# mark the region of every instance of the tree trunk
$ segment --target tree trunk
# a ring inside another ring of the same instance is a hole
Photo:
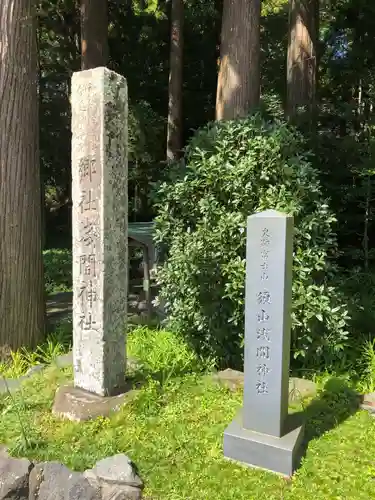
[[[219,71],[216,101],[216,120],[231,119],[248,115],[251,111],[259,105],[260,93],[260,8],[261,4],[260,0],[224,0],[223,8]]]
[[[108,65],[108,28],[107,5],[107,0],[81,0],[81,69],[85,70]]]
[[[182,148],[182,95],[183,73],[183,34],[184,12],[184,0],[172,0],[171,13],[170,59],[169,84],[168,118],[167,135],[167,162],[174,161],[180,157]]]
[[[0,347],[7,345],[14,349],[24,346],[33,347],[44,338],[44,290],[42,248],[40,165],[39,160],[38,141],[39,137],[37,79],[36,29],[35,6],[34,0],[1,0],[0,7]]]
[[[289,36],[287,60],[287,97],[286,110],[287,116],[294,121],[301,113],[306,115],[310,122],[313,120],[315,109],[316,91],[317,71],[317,51],[318,35],[319,13],[319,0],[289,0]]]

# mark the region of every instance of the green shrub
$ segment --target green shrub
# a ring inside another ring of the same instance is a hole
[[[322,193],[317,174],[302,136],[282,122],[268,122],[256,115],[242,120],[210,124],[195,134],[186,151],[185,168],[182,163],[171,168],[169,181],[159,185],[157,203],[158,215],[156,223],[157,240],[168,247],[167,259],[156,275],[161,288],[160,297],[163,301],[172,327],[184,333],[200,352],[216,357],[222,365],[235,364],[242,349],[244,326],[245,232],[247,215],[271,208],[292,214],[295,218],[292,352],[303,366],[320,363],[327,365],[335,361],[344,348],[347,337],[347,312],[336,289],[327,283],[336,271],[331,262],[336,253],[336,239],[333,227],[335,220]]]
[[[51,249],[43,252],[44,262],[45,291],[49,294],[56,292],[70,291],[72,288],[72,254],[70,250],[66,249]]]

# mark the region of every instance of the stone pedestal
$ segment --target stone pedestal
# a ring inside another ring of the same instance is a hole
[[[137,391],[129,385],[123,394],[117,396],[105,397],[94,394],[76,387],[68,386],[59,387],[56,393],[52,410],[53,414],[59,417],[73,421],[85,421],[94,419],[100,416],[106,417],[120,409],[120,407],[129,402],[135,396]]]
[[[72,79],[72,190],[73,212],[72,222],[73,232],[73,358],[75,387],[104,397],[118,394],[125,390],[125,342],[127,309],[128,251],[127,138],[127,84],[123,77],[105,68],[101,68],[74,73]]]
[[[288,476],[292,474],[299,461],[303,427],[290,428],[290,420],[288,416],[288,396],[290,347],[292,272],[293,240],[293,218],[272,210],[249,216],[247,230],[245,313],[245,342],[244,397],[243,410],[228,427],[224,434],[224,455],[228,458]]]
[[[242,412],[240,412],[227,428],[224,434],[224,453],[225,457],[238,461],[250,466],[264,469],[289,477],[299,465],[301,457],[301,447],[303,436],[303,428],[298,426],[288,431],[281,437],[276,437],[268,434],[260,433],[243,428],[243,423]]]

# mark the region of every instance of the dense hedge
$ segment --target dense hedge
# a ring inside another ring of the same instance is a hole
[[[167,259],[158,272],[158,281],[161,287],[160,295],[164,302],[172,326],[182,332],[202,354],[214,356],[221,365],[234,365],[239,361],[244,329],[245,228],[247,215],[272,208],[292,214],[295,220],[292,348],[294,357],[304,365],[334,362],[347,340],[347,312],[336,289],[328,284],[335,270],[331,263],[336,252],[335,219],[323,195],[317,174],[303,138],[299,133],[282,122],[265,121],[259,114],[242,120],[210,124],[195,134],[186,151],[185,164],[176,164],[171,169],[168,180],[159,186],[157,202],[157,240],[168,247]]]

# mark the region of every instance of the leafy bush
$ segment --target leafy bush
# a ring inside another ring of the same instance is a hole
[[[160,297],[163,301],[172,327],[182,332],[200,352],[216,357],[222,365],[235,365],[241,352],[244,326],[245,231],[247,216],[271,208],[292,214],[295,218],[292,349],[294,356],[304,365],[334,362],[343,350],[347,337],[347,311],[337,290],[327,283],[336,272],[331,262],[336,253],[336,239],[333,227],[335,220],[323,196],[315,168],[302,136],[282,122],[267,122],[259,114],[242,120],[210,124],[195,134],[186,150],[185,169],[182,163],[175,165],[170,172],[170,180],[160,185],[158,191],[156,230],[157,240],[168,247],[168,255],[157,276],[161,288]]]
[[[43,252],[44,260],[44,267],[45,289],[46,293],[69,291],[72,289],[72,255],[70,250],[66,249],[51,249]]]

